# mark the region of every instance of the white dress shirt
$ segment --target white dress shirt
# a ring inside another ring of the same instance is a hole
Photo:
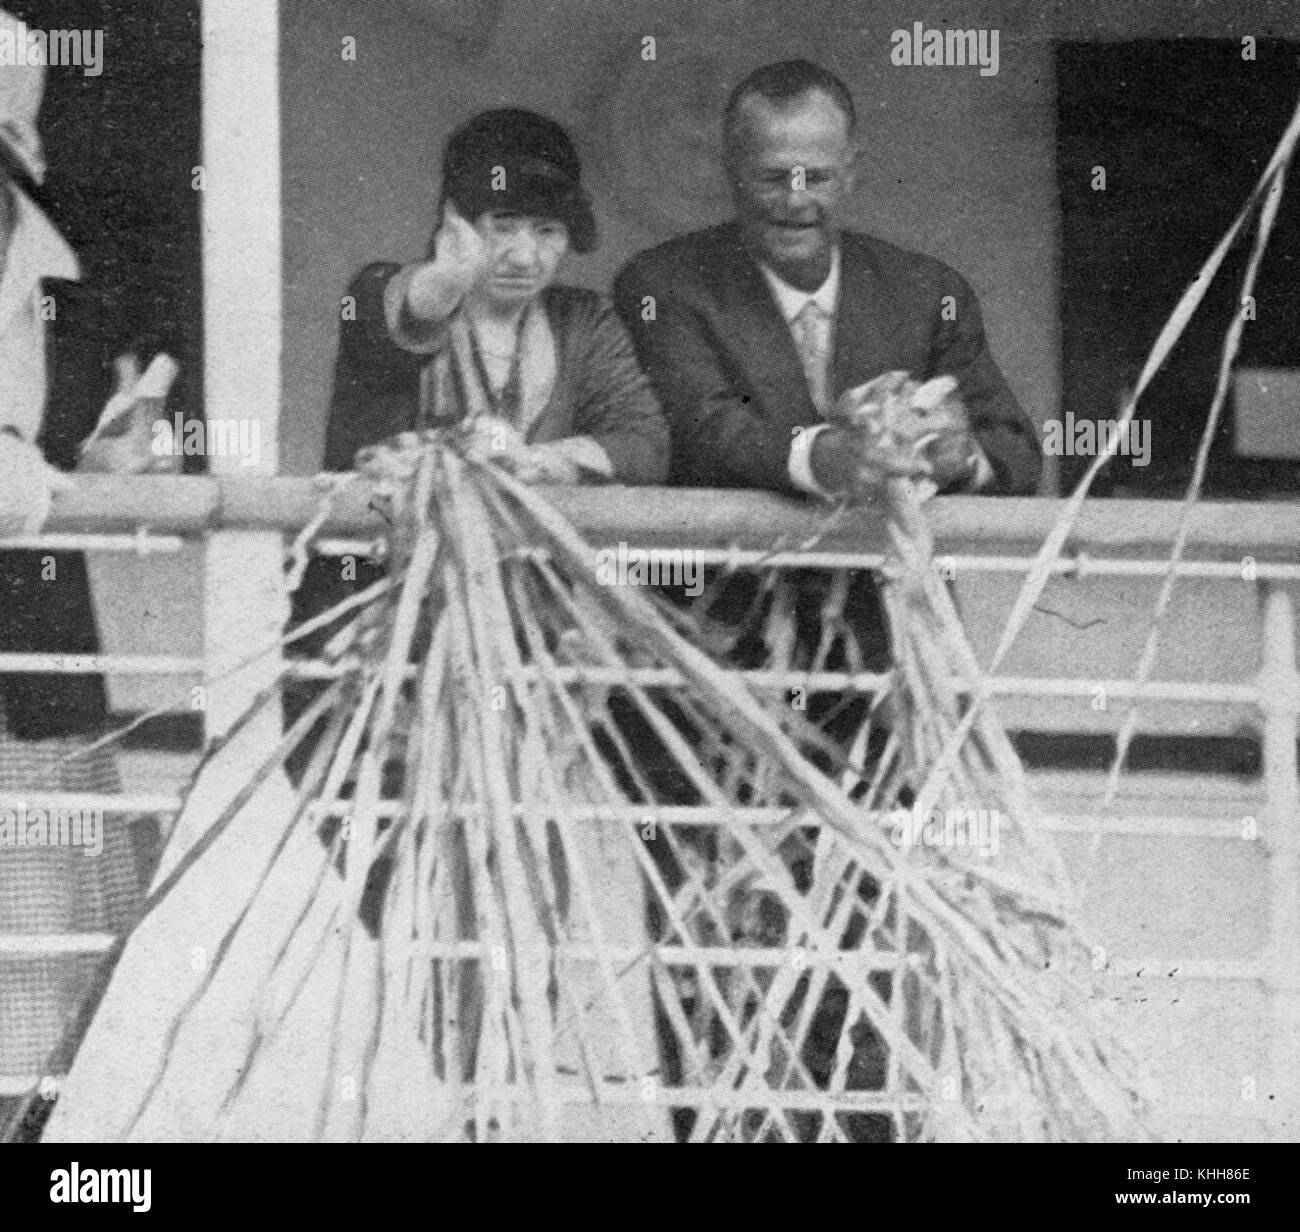
[[[796,322],[811,301],[819,311],[824,322],[825,338],[821,357],[825,370],[821,375],[822,388],[833,397],[833,345],[840,284],[840,256],[838,245],[833,252],[830,272],[821,286],[811,293],[794,288],[764,264],[760,268],[805,365],[805,373],[815,403],[818,399],[817,381],[807,371],[807,363]],[[787,466],[792,483],[803,492],[823,494],[811,471],[811,448],[818,434],[830,425],[822,424],[797,432],[792,443]],[[825,414],[826,406],[818,408]]]
[[[824,283],[810,294],[793,287],[764,264],[760,268],[799,351],[814,403],[825,402],[834,398],[833,373],[833,344],[840,287],[840,254],[838,246],[833,251],[831,269]],[[792,484],[802,491],[826,496],[813,475],[811,467],[811,450],[818,435],[832,425],[821,424],[798,431],[792,443],[787,468]],[[802,338],[798,319],[811,301],[819,311],[825,332],[819,350],[823,373],[809,372],[809,364],[813,361]],[[970,487],[976,491],[994,477],[992,468],[983,452],[979,449],[976,472]],[[926,479],[927,494],[934,492],[934,485]],[[818,409],[825,415],[829,405],[819,405]]]

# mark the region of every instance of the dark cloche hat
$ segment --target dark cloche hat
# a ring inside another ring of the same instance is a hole
[[[581,163],[565,130],[556,122],[534,112],[518,109],[500,109],[480,113],[456,130],[448,140],[442,164],[443,192],[471,222],[488,210],[536,215],[561,221],[568,227],[571,245],[577,253],[591,251],[597,244],[596,225],[589,197],[580,185]]]

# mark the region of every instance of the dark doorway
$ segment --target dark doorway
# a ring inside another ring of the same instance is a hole
[[[1228,227],[1266,164],[1300,96],[1300,45],[1260,40],[1254,60],[1243,60],[1241,42],[1212,40],[1065,43],[1058,46],[1058,176],[1063,218],[1062,262],[1063,410],[1079,419],[1114,419],[1122,389],[1131,384],[1176,302]],[[1113,458],[1094,491],[1152,497],[1177,497],[1187,483],[1211,401],[1222,342],[1237,305],[1247,247],[1239,243],[1180,342],[1138,407],[1138,418],[1150,420],[1151,462],[1139,468],[1127,456]],[[1237,364],[1242,367],[1300,367],[1300,189],[1294,171],[1255,290],[1257,320],[1248,324]],[[1206,494],[1220,499],[1300,496],[1300,462],[1236,457],[1230,402],[1212,450]],[[1072,489],[1091,459],[1061,456],[1061,491]],[[1093,188],[1097,167],[1105,168],[1105,190]]]

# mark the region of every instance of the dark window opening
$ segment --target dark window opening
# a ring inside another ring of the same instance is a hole
[[[1300,44],[1260,39],[1255,61],[1244,61],[1238,40],[1190,40],[1058,44],[1058,181],[1063,216],[1061,284],[1064,416],[1101,421],[1118,417],[1121,391],[1133,385],[1147,354],[1182,293],[1227,229],[1266,165],[1300,97]],[[1150,463],[1143,467],[1119,455],[1102,471],[1094,492],[1166,499],[1181,495],[1187,483],[1211,403],[1223,340],[1238,303],[1249,244],[1239,241],[1192,322],[1138,407],[1137,419],[1150,421]],[[1256,319],[1248,323],[1236,367],[1300,369],[1300,187],[1293,172],[1255,289]],[[1231,392],[1211,452],[1205,495],[1214,499],[1285,498],[1300,495],[1300,460],[1237,456]],[[1091,458],[1061,456],[1061,490],[1069,492],[1081,477]],[[1092,187],[1098,166],[1105,169],[1105,190]]]

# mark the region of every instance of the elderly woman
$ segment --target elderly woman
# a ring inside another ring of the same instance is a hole
[[[443,159],[439,222],[430,259],[407,266],[383,262],[366,267],[349,289],[356,316],[345,310],[325,457],[325,469],[348,470],[359,448],[400,432],[471,417],[485,446],[523,477],[546,482],[662,483],[668,464],[668,426],[611,304],[593,291],[556,284],[557,273],[566,251],[588,252],[597,242],[590,202],[580,184],[581,165],[563,127],[527,110],[499,110],[479,114],[451,136]]]
[[[596,292],[556,283],[566,251],[588,252],[596,246],[595,219],[581,180],[581,163],[562,126],[534,112],[507,108],[478,114],[451,135],[444,153],[437,223],[428,259],[411,264],[379,261],[360,271],[346,295],[322,469],[347,472],[361,449],[398,433],[460,422],[471,425],[476,449],[530,482],[658,484],[668,475],[670,430],[612,304]],[[378,579],[383,570],[374,563],[315,559],[295,595],[293,624],[309,619]],[[285,695],[289,714],[296,714],[309,690],[297,688]],[[297,653],[318,654],[326,636],[300,642]]]
[[[413,264],[381,263],[369,266],[353,281],[345,307],[324,461],[326,470],[350,470],[359,450],[402,432],[458,423],[469,426],[469,447],[528,482],[656,484],[667,477],[669,430],[612,304],[593,291],[562,285],[556,279],[566,251],[587,252],[596,245],[595,218],[580,181],[581,164],[564,129],[545,117],[522,110],[496,110],[477,115],[450,137],[444,154],[437,226],[429,258]],[[604,935],[612,944],[646,945],[644,896],[630,829],[595,823],[584,831],[584,849]],[[315,615],[378,577],[379,565],[316,558],[295,598],[295,620]],[[570,1114],[563,1132],[575,1138],[640,1138],[646,1131],[647,1115],[638,1107]],[[645,1056],[656,1052],[648,976],[628,975],[624,987]],[[471,972],[465,974],[464,1038],[472,1041],[478,1008]],[[592,984],[592,1013],[606,1021],[610,1040],[618,1038],[614,1016],[603,990]],[[466,938],[474,936],[473,906],[465,900]],[[473,1074],[473,1043],[461,1057],[467,1079]],[[576,940],[585,926],[574,916],[568,924]],[[628,1078],[611,1059],[611,1080]],[[285,697],[290,716],[304,698]],[[379,909],[363,901],[362,915]],[[656,1135],[669,1138],[666,1121]]]

